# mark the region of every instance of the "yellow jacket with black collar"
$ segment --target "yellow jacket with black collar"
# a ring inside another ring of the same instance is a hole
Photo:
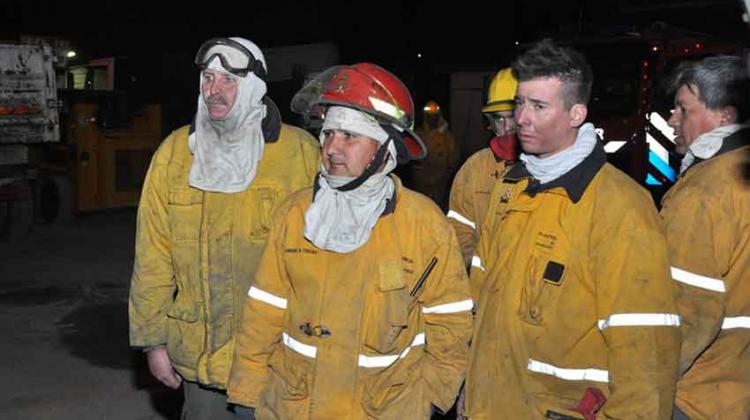
[[[607,162],[602,147],[598,144],[590,156],[555,181],[540,185],[519,162],[494,188],[470,280],[473,290],[479,290],[479,302],[466,385],[466,415],[473,419],[502,418],[525,419],[583,417],[573,410],[589,387],[598,388],[608,398],[596,418],[624,418],[669,419],[672,408],[680,343],[679,323],[669,271],[666,242],[656,210],[647,192]]]

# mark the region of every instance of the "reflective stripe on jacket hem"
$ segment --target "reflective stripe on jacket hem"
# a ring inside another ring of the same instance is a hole
[[[412,347],[420,346],[425,344],[425,333],[419,333],[414,338],[411,344],[398,355],[376,356],[369,356],[360,354],[358,360],[358,366],[368,368],[381,367],[388,367],[399,359],[404,359]]]
[[[584,380],[608,383],[608,371],[606,370],[592,368],[578,369],[574,369],[562,368],[549,364],[535,360],[529,358],[527,367],[529,371],[540,373],[571,381],[578,380]]]
[[[315,346],[308,345],[300,342],[289,336],[286,332],[282,332],[282,340],[283,344],[298,353],[310,358],[316,358],[317,350]]]
[[[726,290],[724,281],[720,279],[716,279],[700,275],[683,270],[676,267],[671,267],[671,274],[674,280],[686,284],[696,287],[717,292],[724,293]]]
[[[615,314],[611,315],[606,319],[598,320],[598,328],[601,330],[611,327],[630,326],[680,326],[680,316],[675,314],[653,313],[632,313],[628,314]]]
[[[431,307],[423,307],[422,312],[425,314],[445,314],[456,313],[460,312],[469,311],[473,309],[473,301],[470,299],[461,301],[455,302],[438,305]]]

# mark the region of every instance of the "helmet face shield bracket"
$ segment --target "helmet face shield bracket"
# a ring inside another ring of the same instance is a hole
[[[194,62],[201,70],[205,70],[211,62],[216,58],[220,60],[222,67],[231,73],[240,77],[245,77],[249,72],[253,72],[256,76],[263,80],[266,78],[266,71],[261,61],[256,59],[250,50],[240,43],[228,38],[214,38],[207,41],[201,46],[196,55]],[[226,54],[231,51],[240,53],[238,54]]]

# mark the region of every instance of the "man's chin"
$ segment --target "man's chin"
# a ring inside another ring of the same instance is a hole
[[[350,174],[345,171],[341,170],[327,170],[328,174],[332,176],[339,176],[337,177],[346,176],[351,176]]]

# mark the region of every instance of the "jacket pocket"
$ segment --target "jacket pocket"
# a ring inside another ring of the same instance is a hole
[[[269,185],[265,186],[251,185],[247,199],[251,201],[249,204],[253,211],[249,221],[249,235],[252,240],[258,240],[265,241],[270,229],[273,214],[272,213],[279,201],[280,195],[279,188],[274,186]]]
[[[425,388],[418,377],[420,360],[422,356],[422,352],[414,352],[415,354],[400,360],[384,370],[369,378],[365,385],[365,394],[362,402],[363,408],[370,417],[381,419],[399,419],[404,418],[404,413],[409,413],[409,418],[429,418],[430,406],[429,400],[425,395]]]
[[[167,312],[167,346],[168,352],[172,361],[175,366],[190,370],[194,369],[195,364],[202,351],[203,347],[205,332],[202,323],[197,322],[199,315],[198,305],[190,295],[180,291]]]
[[[197,241],[200,236],[202,207],[203,199],[203,192],[195,189],[175,189],[169,191],[168,206],[168,216],[173,240],[177,242],[184,241]]]
[[[307,419],[309,412],[309,391],[311,384],[311,368],[312,360],[296,353],[281,343],[269,358],[270,376],[267,385],[261,395],[256,414],[257,418],[284,419]]]
[[[192,323],[196,322],[198,318],[198,307],[197,303],[190,294],[186,292],[186,290],[182,288],[178,288],[178,291],[174,301],[167,312],[167,316],[170,318],[176,319]]]
[[[567,269],[566,264],[563,259],[541,255],[531,254],[525,270],[526,281],[521,292],[518,314],[523,321],[533,325],[542,325],[544,321],[544,310],[557,300],[561,291]]]
[[[271,384],[272,384],[270,392],[280,399],[285,400],[299,400],[305,398],[309,395],[309,379],[308,374],[311,362],[304,356],[298,355],[292,350],[282,344],[270,359],[269,364],[272,374]]]
[[[387,261],[380,264],[379,269],[379,281],[377,290],[367,301],[363,325],[363,341],[365,346],[381,354],[388,354],[402,350],[396,346],[397,337],[407,326],[410,309],[414,307],[403,276],[401,264],[397,261]]]

